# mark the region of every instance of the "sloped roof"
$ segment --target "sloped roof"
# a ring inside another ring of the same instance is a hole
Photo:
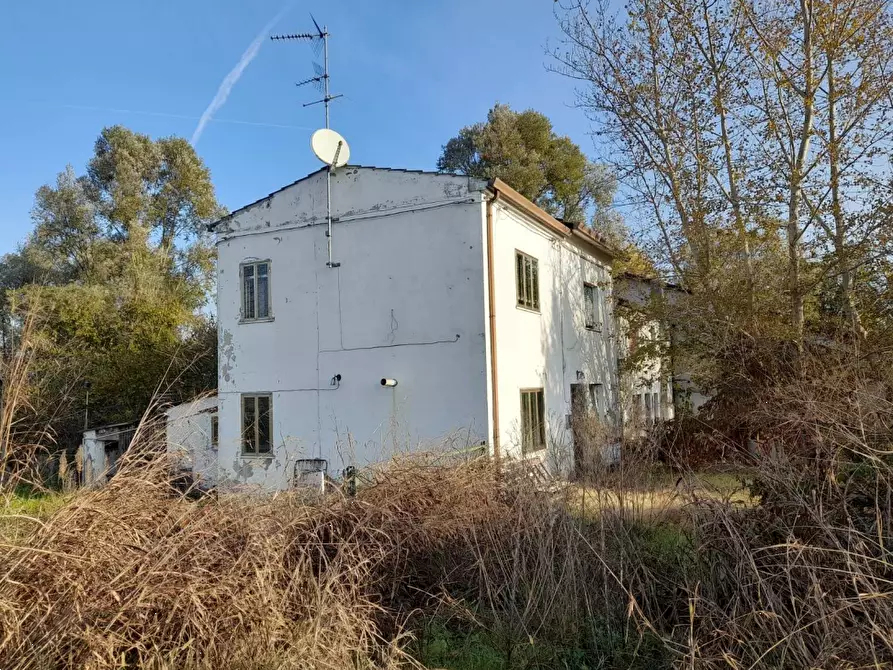
[[[518,209],[563,237],[573,236],[612,258],[616,256],[616,252],[609,243],[602,239],[587,227],[583,225],[568,223],[554,217],[504,182],[499,178],[489,181],[489,188]]]
[[[563,237],[575,237],[612,258],[616,256],[616,251],[607,242],[585,226],[565,222],[554,217],[514,189],[501,179],[497,178],[487,182],[487,188],[517,209]],[[213,231],[216,226],[238,214],[267,200],[279,193],[319,174],[328,168],[323,167],[255,201],[237,209],[208,226],[208,231]],[[428,170],[420,170],[357,165],[350,164],[338,169],[358,169],[416,174],[444,177],[457,177],[453,174]]]
[[[264,196],[233,211],[207,226],[208,231],[213,231],[219,224],[248,209],[265,201],[282,192],[325,171],[327,167],[322,167]],[[419,174],[425,174],[435,176],[446,176],[455,177],[456,175],[436,171],[381,167],[350,164],[338,168],[339,170],[352,169],[359,169],[383,171]]]

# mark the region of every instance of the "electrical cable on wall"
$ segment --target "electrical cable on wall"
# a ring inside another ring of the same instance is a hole
[[[270,392],[276,393],[285,392],[312,392],[335,391],[339,390],[341,384],[342,376],[340,373],[333,376],[331,379],[329,387],[303,388],[274,389]],[[217,394],[220,395],[241,395],[241,392],[233,391],[224,391]]]
[[[456,334],[454,338],[428,341],[403,343],[397,343],[381,345],[375,345],[359,347],[352,347],[336,349],[330,349],[320,350],[320,353],[336,353],[348,351],[355,351],[381,349],[402,347],[423,346],[442,344],[455,343],[460,340],[460,334]]]

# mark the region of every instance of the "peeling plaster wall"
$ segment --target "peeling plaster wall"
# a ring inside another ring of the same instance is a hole
[[[544,388],[547,450],[533,454],[532,458],[543,458],[552,470],[567,473],[573,465],[573,439],[566,420],[571,410],[570,385],[576,383],[603,383],[607,405],[615,409],[618,401],[617,363],[611,293],[610,260],[606,257],[597,257],[574,238],[562,238],[498,201],[494,208],[494,270],[497,307],[496,314],[500,438],[503,454],[520,458],[521,389]],[[517,250],[538,259],[540,310],[536,312],[517,306],[515,258]],[[600,331],[585,329],[583,282],[599,285],[604,323]]]
[[[192,472],[194,477],[208,487],[215,486],[217,481],[217,467],[218,463],[217,450],[211,443],[211,418],[217,414],[217,396],[212,396],[175,406],[168,410],[166,427],[167,447],[169,453],[180,462],[182,466]]]
[[[219,403],[219,477],[222,485],[279,489],[292,485],[296,459],[324,458],[335,477],[348,465],[366,466],[398,452],[445,445],[465,447],[486,438],[488,415],[483,256],[483,207],[478,185],[463,177],[347,167],[333,176],[334,258],[342,267],[328,268],[325,216],[325,173],[315,174],[234,215],[218,227]],[[273,453],[267,457],[241,454],[241,393],[272,392]],[[240,263],[255,260],[271,261],[272,320],[240,323]],[[399,380],[395,389],[380,386],[383,376]],[[331,382],[340,373],[340,385]]]
[[[82,450],[83,448],[83,472],[84,484],[90,486],[95,486],[106,483],[106,469],[105,442],[99,439],[96,430],[88,430],[83,433]]]

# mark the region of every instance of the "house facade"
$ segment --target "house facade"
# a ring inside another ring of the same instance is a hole
[[[658,279],[625,273],[616,279],[615,292],[615,319],[619,335],[617,347],[621,370],[621,385],[620,404],[627,435],[635,434],[657,421],[674,419],[681,414],[696,414],[708,398],[704,391],[693,379],[689,366],[678,359],[678,330],[673,326],[674,308],[686,293],[677,286]],[[655,314],[663,314],[665,318],[655,318]]]
[[[484,448],[501,457],[538,459],[555,472],[569,472],[575,459],[570,408],[581,403],[605,420],[616,420],[619,391],[609,249],[588,231],[561,223],[500,181],[485,182],[457,175],[347,166],[331,174],[332,236],[328,236],[326,171],[322,169],[226,217],[213,226],[218,254],[219,365],[216,478],[219,484],[284,489],[318,471],[337,477],[348,467],[363,467],[410,450]]]

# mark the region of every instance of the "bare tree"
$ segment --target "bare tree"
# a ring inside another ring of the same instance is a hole
[[[884,144],[891,135],[890,57],[893,51],[889,9],[885,0],[630,0],[623,18],[611,12],[606,1],[569,0],[557,10],[565,41],[554,53],[557,70],[582,82],[578,101],[603,136],[613,143],[617,174],[626,190],[635,194],[655,224],[667,267],[688,287],[702,294],[715,311],[755,332],[763,328],[759,313],[773,313],[779,296],[767,288],[780,233],[784,238],[788,326],[796,341],[803,342],[807,303],[818,285],[830,277],[838,282],[841,310],[855,330],[860,330],[852,271],[866,260],[866,241],[882,227],[889,226],[888,208],[875,206],[888,195],[890,164]]]

